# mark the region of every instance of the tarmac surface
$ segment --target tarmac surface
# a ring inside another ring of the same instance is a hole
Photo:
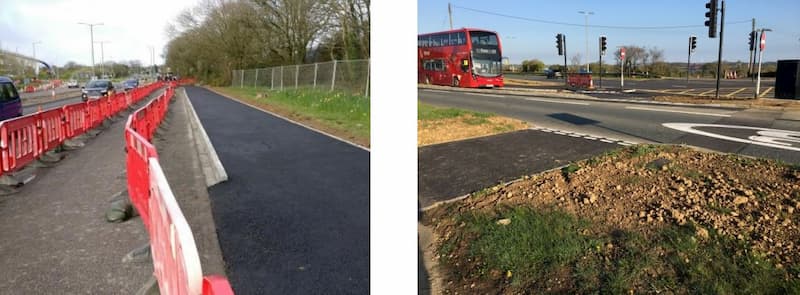
[[[227,267],[228,277],[236,294],[369,294],[369,152],[244,105],[202,88],[187,86],[187,93],[228,174],[229,180],[211,187],[209,193],[223,256]]]
[[[418,148],[418,178],[420,207],[427,207],[435,203],[457,197],[505,182],[565,165],[573,161],[581,160],[621,146],[617,144],[527,129],[514,132],[440,144]]]

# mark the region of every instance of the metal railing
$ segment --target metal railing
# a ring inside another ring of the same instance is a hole
[[[280,66],[268,68],[237,70],[232,71],[232,87],[242,87],[267,88],[271,90],[283,90],[303,88],[346,92],[369,97],[370,78],[369,59],[360,60],[336,60],[328,62],[309,64]]]

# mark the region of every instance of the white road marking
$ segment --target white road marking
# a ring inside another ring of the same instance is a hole
[[[795,151],[800,151],[800,147],[786,146],[788,144],[776,142],[776,140],[795,142],[800,138],[800,132],[756,127],[731,125],[704,124],[688,123],[662,123],[663,126],[689,133],[720,139],[743,143],[752,144],[770,147]],[[758,130],[759,136],[751,136],[747,139],[732,137],[694,129],[697,127],[703,127],[726,128],[735,129]]]
[[[532,101],[544,102],[553,103],[569,104],[576,105],[590,105],[589,103],[583,102],[576,102],[566,101],[554,100],[535,98],[525,97],[521,99]]]
[[[473,95],[482,96],[497,97],[502,98],[507,97],[503,95],[491,94],[487,94],[475,93],[470,94]]]
[[[658,108],[638,107],[629,106],[625,108],[628,109],[642,110],[651,111],[663,112],[680,113],[698,115],[712,116],[725,117],[731,117],[731,115],[725,114],[712,113],[696,112],[687,111],[675,110],[662,109]]]
[[[614,142],[606,139],[600,139],[600,141],[608,143],[612,143]]]
[[[617,144],[624,146],[627,146],[634,145],[629,143],[623,142],[618,142]]]

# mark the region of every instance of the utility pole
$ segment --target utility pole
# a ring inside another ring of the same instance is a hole
[[[94,53],[93,29],[94,26],[99,26],[104,24],[102,23],[87,23],[79,22],[78,24],[86,25],[89,26],[90,30],[90,35],[91,53],[91,57],[92,67],[91,65],[92,71],[92,76],[96,76],[95,68]]]
[[[451,3],[448,2],[448,12],[449,16],[450,30],[453,30],[452,10],[452,6]]]
[[[748,62],[748,76],[751,76],[751,82],[754,78],[752,74],[753,70],[754,63],[755,37],[755,26],[756,26],[755,22],[755,18],[752,18],[752,26],[750,40],[751,44],[750,45],[749,52],[750,56]]]
[[[715,98],[719,100],[719,90],[720,80],[722,61],[722,51],[723,45],[724,27],[725,5],[725,0],[722,0],[721,3],[720,15],[721,15],[720,19],[719,40],[720,38],[719,44],[718,55],[717,76],[716,83]],[[712,0],[715,1],[717,0]]]
[[[589,15],[593,15],[595,13],[591,12],[580,11],[577,13],[584,14],[585,18],[585,38],[586,48],[585,55],[586,71],[587,73],[589,72],[588,51],[589,53],[588,38],[588,19]]]

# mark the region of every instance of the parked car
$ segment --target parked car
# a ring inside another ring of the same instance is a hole
[[[82,100],[87,101],[90,99],[98,99],[105,96],[110,96],[114,94],[115,89],[113,84],[110,80],[104,79],[98,80],[93,80],[87,83],[85,87],[82,88]]]
[[[76,80],[68,80],[66,84],[68,88],[79,88],[80,86],[78,81]]]
[[[23,115],[21,99],[12,80],[7,77],[0,76],[0,120],[5,120],[21,116]]]
[[[134,79],[130,79],[123,82],[123,89],[126,91],[137,88],[139,85],[139,84],[138,80]]]

